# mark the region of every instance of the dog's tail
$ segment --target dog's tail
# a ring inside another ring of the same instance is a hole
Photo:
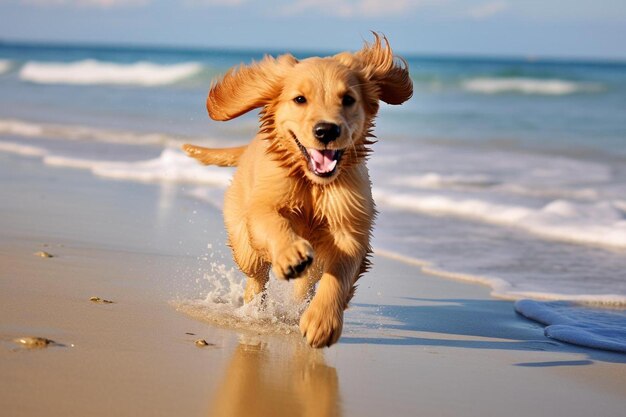
[[[237,166],[241,156],[247,147],[247,145],[238,147],[226,148],[207,148],[188,144],[182,145],[182,148],[187,154],[187,155],[196,159],[205,165],[215,165],[223,167],[233,167]]]

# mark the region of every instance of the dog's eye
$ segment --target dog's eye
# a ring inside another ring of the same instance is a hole
[[[305,104],[307,101],[305,97],[303,96],[298,96],[294,98],[294,102],[296,102],[298,104]]]
[[[345,106],[350,106],[356,102],[355,98],[351,96],[346,94],[343,98],[342,101],[342,105]]]

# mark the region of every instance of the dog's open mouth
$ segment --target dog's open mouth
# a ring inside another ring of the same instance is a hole
[[[308,163],[308,166],[311,172],[320,177],[331,177],[335,172],[343,154],[344,150],[330,149],[325,149],[321,150],[313,148],[306,148],[302,145],[293,132],[290,132],[296,143],[306,159]]]

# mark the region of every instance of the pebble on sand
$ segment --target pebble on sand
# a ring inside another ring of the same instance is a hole
[[[56,344],[54,341],[43,337],[25,336],[27,337],[22,337],[14,339],[13,341],[18,344],[30,349],[37,348],[44,348],[51,344]]]
[[[110,300],[99,298],[101,297],[97,297],[93,296],[95,297],[90,297],[90,301],[97,303],[101,303],[110,304],[115,302]]]
[[[212,346],[216,346],[212,343],[210,343],[203,339],[199,339],[194,342],[196,346],[201,347]]]

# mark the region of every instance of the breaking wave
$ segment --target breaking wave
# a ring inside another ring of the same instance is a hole
[[[484,200],[455,198],[443,195],[415,195],[396,193],[375,189],[374,196],[378,205],[404,210],[435,215],[449,215],[497,225],[519,228],[538,236],[550,239],[574,243],[606,246],[618,248],[626,248],[626,202],[618,200],[614,201],[601,201],[590,203],[583,203],[564,200],[555,200],[539,208],[535,208],[519,205],[491,202]]]
[[[66,63],[60,62],[26,62],[19,71],[20,80],[42,84],[56,84],[97,85],[104,84],[115,85],[159,86],[176,83],[199,73],[203,68],[201,64],[192,62],[165,65],[147,62],[140,62],[125,64],[98,61],[89,59],[80,61]]]
[[[550,95],[555,96],[579,93],[595,93],[603,91],[603,86],[591,83],[583,83],[559,79],[513,78],[497,78],[486,77],[482,78],[475,78],[467,80],[462,83],[462,88],[467,91],[483,94],[515,93],[533,95]]]
[[[9,71],[12,65],[11,61],[2,59],[0,59],[0,74],[3,74]]]
[[[152,159],[128,162],[99,160],[58,155],[42,147],[35,146],[6,141],[0,141],[0,152],[12,153],[23,156],[41,158],[44,164],[51,166],[89,170],[96,176],[119,180],[143,182],[190,183],[209,186],[224,189],[230,182],[232,175],[232,170],[216,167],[204,167],[178,149],[167,148],[163,150],[159,157]]]
[[[108,129],[87,126],[64,124],[41,123],[12,119],[0,119],[0,134],[20,136],[39,139],[54,138],[69,140],[82,140],[121,144],[140,145],[155,145],[177,147],[187,142],[199,143],[205,145],[211,142],[205,138],[184,137],[171,135],[163,133],[129,131]]]

